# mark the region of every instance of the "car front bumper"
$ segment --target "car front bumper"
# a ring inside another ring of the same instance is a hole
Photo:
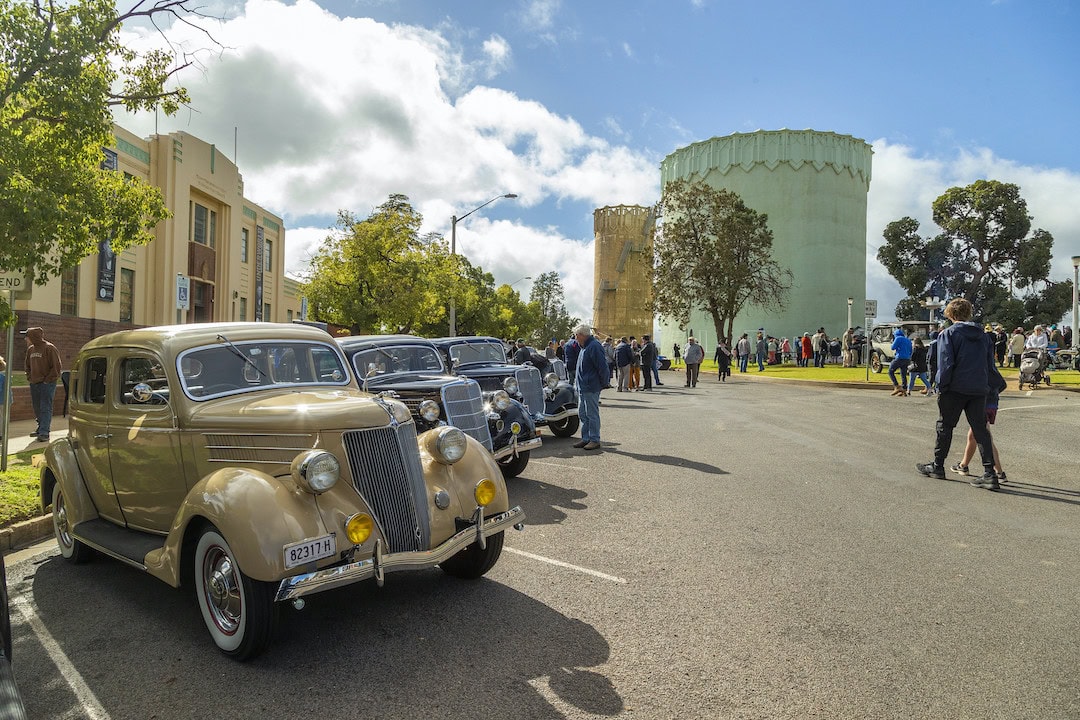
[[[495,450],[493,454],[494,459],[498,461],[510,457],[515,457],[520,453],[529,451],[538,448],[542,445],[542,437],[538,435],[532,438],[520,441],[516,435],[511,442],[504,446]]]
[[[577,417],[579,413],[577,406],[571,406],[554,413],[545,413],[537,416],[537,424],[547,424],[553,422],[557,422],[572,417]]]
[[[388,572],[429,568],[441,563],[471,544],[478,542],[482,545],[487,537],[515,526],[520,526],[525,518],[525,513],[519,506],[485,518],[480,513],[481,507],[469,526],[461,530],[441,544],[431,550],[394,553],[386,553],[380,540],[376,540],[373,557],[361,561],[285,578],[280,583],[275,597],[276,601],[290,600],[357,582],[374,577],[381,587],[384,574]]]

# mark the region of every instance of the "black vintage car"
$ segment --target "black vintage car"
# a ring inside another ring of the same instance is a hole
[[[532,354],[533,359],[529,364],[515,365],[508,362],[502,342],[498,338],[478,336],[442,338],[431,340],[441,351],[445,361],[456,375],[476,380],[486,394],[502,390],[522,402],[537,425],[549,427],[553,434],[560,437],[570,437],[579,427],[577,394],[567,379],[560,361],[548,361],[536,353]],[[542,371],[538,365],[549,363]]]
[[[0,554],[0,717],[4,720],[26,720],[26,715],[19,692],[15,684],[11,668],[12,640],[5,566],[2,554]]]
[[[483,393],[477,382],[448,374],[442,353],[428,340],[409,335],[345,336],[337,340],[354,368],[365,390],[374,393],[387,393],[405,403],[412,413],[419,431],[427,430],[445,421],[478,440],[492,452],[505,478],[516,477],[526,468],[531,450],[541,446],[542,441],[535,423],[524,406],[506,393]]]

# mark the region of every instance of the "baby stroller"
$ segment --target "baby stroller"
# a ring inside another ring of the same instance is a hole
[[[1032,348],[1024,351],[1021,357],[1018,389],[1022,389],[1026,383],[1032,390],[1042,383],[1049,386],[1051,382],[1049,375],[1046,371],[1050,361],[1050,356],[1045,348]]]

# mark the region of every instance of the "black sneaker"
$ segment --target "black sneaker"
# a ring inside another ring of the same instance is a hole
[[[972,478],[969,482],[972,486],[984,489],[993,490],[998,490],[1000,486],[996,475],[992,471],[986,473],[982,476]]]
[[[925,476],[940,479],[944,479],[946,478],[944,467],[940,466],[936,466],[933,462],[928,463],[916,463],[916,470]]]
[[[963,465],[959,462],[956,462],[950,469],[951,471],[964,476],[970,475],[968,467],[969,466]]]

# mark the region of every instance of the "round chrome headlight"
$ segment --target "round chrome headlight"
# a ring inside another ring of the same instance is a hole
[[[403,424],[411,421],[412,417],[410,411],[404,403],[392,400],[385,400],[385,403],[395,421]]]
[[[519,392],[519,385],[515,377],[506,377],[503,382],[503,387],[506,392],[511,395],[517,395]]]
[[[291,466],[292,476],[299,486],[314,494],[321,494],[332,488],[338,480],[340,472],[340,464],[334,455],[325,451],[313,450],[301,454],[294,459]]]
[[[511,406],[512,402],[510,397],[506,391],[496,391],[492,396],[492,404],[498,411],[505,411]]]
[[[446,464],[451,464],[455,463],[463,458],[467,448],[466,436],[461,430],[455,427],[446,427],[440,430],[435,447],[438,460]]]
[[[419,404],[418,412],[421,418],[427,422],[430,423],[436,422],[440,416],[440,410],[439,406],[436,402],[429,400],[424,400]]]
[[[557,374],[553,373],[548,373],[544,378],[544,383],[548,388],[553,390],[557,387],[559,382],[559,378]]]

